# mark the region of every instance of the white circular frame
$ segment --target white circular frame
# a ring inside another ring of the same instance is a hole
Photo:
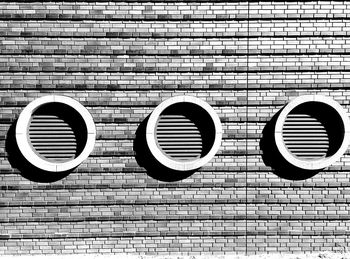
[[[200,168],[207,163],[213,158],[220,147],[222,138],[222,129],[221,122],[217,114],[214,110],[209,104],[202,100],[198,98],[191,96],[177,96],[168,99],[159,104],[151,114],[148,121],[146,129],[146,140],[149,148],[153,156],[164,166],[177,171],[188,171]],[[178,103],[191,103],[196,105],[202,108],[211,118],[213,122],[215,129],[215,137],[214,142],[209,152],[203,157],[196,160],[190,161],[176,161],[170,158],[163,153],[158,146],[155,133],[158,119],[162,112],[168,107]]]
[[[274,135],[276,144],[278,149],[280,153],[288,162],[297,167],[302,169],[309,170],[318,170],[329,166],[335,162],[344,154],[348,147],[350,139],[350,123],[349,118],[347,113],[340,104],[329,97],[324,96],[320,95],[304,95],[298,97],[294,99],[285,106],[282,110],[276,122]],[[337,112],[339,116],[342,121],[344,128],[344,135],[342,143],[336,153],[329,157],[319,159],[315,160],[305,160],[299,159],[293,155],[287,148],[284,142],[282,132],[283,126],[288,115],[292,110],[298,106],[308,102],[317,102],[325,104]]]
[[[19,117],[17,122],[15,134],[17,144],[21,153],[27,160],[29,162],[36,167],[42,170],[52,172],[60,172],[67,171],[74,168],[84,161],[90,154],[94,148],[96,133],[95,125],[91,115],[87,109],[77,101],[67,96],[50,95],[36,99],[30,103],[24,108]],[[50,103],[59,103],[64,104],[74,109],[82,118],[84,120],[87,131],[87,137],[85,146],[81,153],[75,159],[62,163],[54,163],[43,159],[36,154],[33,149],[28,135],[27,133],[31,119],[33,113],[41,106]]]

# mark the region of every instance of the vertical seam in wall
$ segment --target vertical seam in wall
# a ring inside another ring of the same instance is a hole
[[[245,120],[246,122],[246,133],[245,140],[246,138],[245,147],[246,154],[245,159],[245,251],[246,255],[248,255],[248,218],[247,220],[248,214],[248,105],[249,87],[249,83],[248,79],[249,75],[249,30],[250,18],[249,20],[250,14],[250,7],[249,0],[247,2],[247,30],[246,45],[247,49],[246,54],[246,112]]]

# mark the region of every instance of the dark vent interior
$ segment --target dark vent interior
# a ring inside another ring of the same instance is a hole
[[[39,107],[33,114],[31,120],[28,131],[29,137],[33,150],[42,158],[51,162],[62,163],[73,159],[79,155],[85,146],[86,141],[87,131],[84,120],[81,118],[80,114],[70,107],[61,103],[51,103]]]
[[[336,111],[331,107],[325,104],[317,102],[309,102],[298,106],[289,113],[283,126],[283,139],[286,146],[293,155],[301,159],[310,160],[317,160],[334,154],[340,148],[344,133],[344,127],[341,119]]]
[[[213,144],[215,136],[215,127],[211,118],[204,109],[196,105],[189,103],[178,103],[169,107],[163,111],[158,120],[156,128],[156,137],[158,145],[163,152],[165,154],[172,159],[182,161],[188,161],[195,160],[206,155]]]

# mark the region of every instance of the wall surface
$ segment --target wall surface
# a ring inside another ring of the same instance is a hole
[[[270,120],[288,101],[302,94],[321,94],[330,96],[348,110],[350,106],[350,52],[350,1],[280,1],[150,0],[98,1],[20,1],[0,2],[0,195],[0,254],[136,253],[141,254],[198,253],[219,254],[230,253],[305,252],[343,249],[349,245],[350,217],[348,210],[350,200],[350,159],[348,151],[339,161],[315,175],[299,175],[294,171],[275,172],[270,166],[268,151],[271,143],[267,135]],[[178,181],[160,181],[166,172],[151,175],[138,163],[135,148],[136,132],[145,119],[160,102],[170,97],[184,94],[198,97],[208,102],[217,112],[224,127],[221,149],[211,161],[193,174]],[[23,108],[33,99],[50,94],[66,95],[78,100],[90,111],[96,124],[97,138],[94,150],[88,159],[67,176],[38,175],[32,170],[19,170],[18,158],[11,154],[15,122]]]

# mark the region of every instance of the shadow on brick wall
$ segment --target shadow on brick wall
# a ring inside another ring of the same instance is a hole
[[[134,141],[133,148],[135,155],[136,160],[139,166],[144,167],[146,170],[148,175],[157,180],[168,182],[170,182],[182,180],[192,175],[196,171],[190,171],[184,172],[172,170],[166,167],[161,164],[154,158],[149,149],[147,144],[146,137],[146,129],[147,123],[149,116],[143,120],[139,126],[136,132],[136,136]]]
[[[274,173],[278,176],[285,179],[292,180],[304,180],[312,177],[317,174],[319,170],[315,171],[311,170],[305,170],[295,167],[286,161],[279,152],[276,145],[274,135],[275,126],[278,116],[280,112],[279,112],[272,117],[272,118],[265,126],[262,133],[262,138],[259,143],[262,154],[262,158],[265,165],[271,167]]]
[[[16,120],[10,127],[6,135],[5,150],[7,154],[7,158],[12,168],[18,169],[21,175],[27,179],[31,181],[37,182],[46,183],[54,182],[60,180],[68,175],[72,170],[64,172],[47,172],[39,169],[30,164],[23,156],[18,148],[15,136]]]

